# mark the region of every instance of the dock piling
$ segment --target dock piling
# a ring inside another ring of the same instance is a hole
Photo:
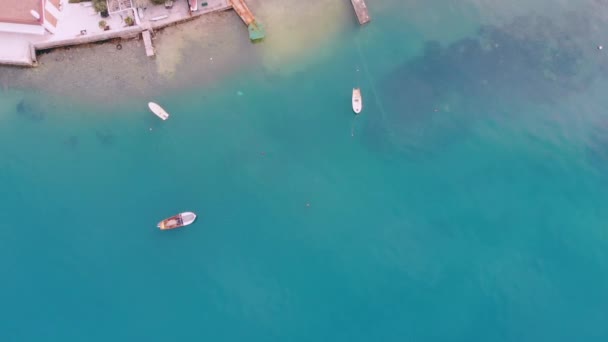
[[[351,0],[351,2],[355,10],[360,25],[363,25],[367,23],[371,20],[369,16],[368,8],[367,7],[364,0]]]

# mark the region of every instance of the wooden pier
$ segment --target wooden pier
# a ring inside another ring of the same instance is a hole
[[[229,1],[236,13],[237,13],[248,28],[249,32],[250,39],[253,41],[262,40],[265,36],[265,31],[263,27],[260,23],[256,21],[255,17],[249,9],[244,0],[229,0]]]
[[[363,25],[367,23],[371,20],[369,16],[368,8],[367,7],[364,0],[351,0],[353,6],[355,10],[360,25]]]
[[[152,46],[151,34],[149,30],[142,31],[142,35],[147,57],[151,57],[155,55],[153,44]]]

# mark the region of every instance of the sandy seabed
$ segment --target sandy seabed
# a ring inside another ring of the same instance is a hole
[[[288,63],[292,65],[298,60],[310,60],[310,56],[321,58],[324,44],[328,44],[345,26],[352,25],[351,10],[348,3],[336,5],[334,1],[326,0],[305,4],[292,1],[285,2],[252,0],[247,3],[266,28],[267,37],[263,42],[254,44],[249,41],[247,29],[238,16],[232,11],[213,13],[156,32],[153,41],[157,55],[153,58],[146,57],[142,39],[108,41],[96,44],[61,48],[39,54],[37,68],[17,68],[0,66],[0,90],[25,88],[47,92],[60,99],[68,97],[72,100],[109,104],[121,102],[127,99],[150,99],[166,91],[177,90],[193,85],[208,87],[219,81],[248,70],[259,68],[270,75],[293,72],[292,68],[281,68]],[[303,67],[307,63],[295,63]]]

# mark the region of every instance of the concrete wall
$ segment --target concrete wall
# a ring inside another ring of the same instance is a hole
[[[139,35],[142,31],[141,27],[134,26],[132,27],[123,29],[119,31],[108,31],[107,33],[103,33],[92,35],[88,35],[65,39],[39,42],[34,44],[35,50],[46,50],[59,47],[91,43],[119,38],[125,38],[123,39],[133,38]]]
[[[5,32],[18,33],[29,34],[44,35],[45,29],[40,25],[17,24],[11,23],[0,23],[0,32]]]

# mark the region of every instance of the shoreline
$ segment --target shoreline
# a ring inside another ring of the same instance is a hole
[[[104,31],[88,34],[83,29],[80,34],[67,36],[64,32],[58,36],[52,35],[43,40],[39,40],[40,37],[30,37],[19,33],[5,35],[5,40],[11,40],[15,44],[27,47],[27,52],[23,55],[12,57],[0,56],[0,65],[4,65],[20,67],[34,67],[38,66],[37,56],[39,52],[44,53],[56,49],[103,42],[118,39],[133,39],[147,31],[152,33],[156,30],[160,30],[194,20],[206,14],[217,13],[227,11],[233,8],[230,0],[219,0],[215,5],[202,8],[194,12],[189,10],[189,8],[183,8],[183,3],[175,4],[176,11],[172,13],[161,15],[159,18],[164,16],[165,18],[157,20],[155,18],[147,19],[145,22],[141,23],[135,7],[127,12],[136,18],[137,23],[133,25],[120,27],[109,31]],[[79,8],[81,3],[69,4],[68,2],[66,5],[74,9]],[[153,56],[154,47],[146,47],[147,51],[152,50],[152,54],[148,54],[148,56]],[[156,10],[162,5],[157,5],[153,8]],[[87,21],[96,21],[91,19],[87,18]],[[103,18],[100,22],[104,22]]]
[[[226,12],[218,12],[212,15],[185,22],[179,25],[167,26],[157,31],[154,38],[155,44],[161,47],[154,58],[148,58],[144,52],[144,45],[141,36],[130,39],[115,38],[89,43],[41,50],[38,56],[39,67],[26,67],[0,66],[0,91],[29,89],[35,92],[41,91],[60,101],[67,98],[74,102],[112,106],[126,100],[145,99],[180,90],[194,84],[210,85],[258,60],[250,55],[242,53],[250,44],[241,27],[234,25],[239,19]],[[187,60],[191,59],[194,54],[198,60],[199,68],[185,68]],[[235,44],[218,44],[219,37]],[[200,32],[207,32],[201,38]]]
[[[202,16],[208,14],[221,12],[231,10],[232,6],[228,4],[226,6],[210,8],[208,11],[198,11],[189,15],[177,17],[168,21],[162,21],[154,22],[148,25],[135,25],[130,27],[126,27],[120,30],[109,33],[103,33],[90,36],[86,36],[71,38],[60,40],[54,40],[37,43],[32,44],[36,51],[46,51],[55,49],[108,41],[116,39],[132,39],[138,36],[145,31],[158,31],[197,19]]]
[[[332,25],[311,28],[304,25],[312,20],[319,20],[317,10],[320,4],[298,3],[267,4],[254,0],[246,1],[272,32],[261,44],[252,43],[248,36],[246,27],[239,16],[233,11],[218,11],[198,16],[177,25],[168,25],[156,31],[153,41],[158,50],[154,58],[145,57],[143,41],[140,36],[133,39],[112,39],[100,42],[42,50],[38,57],[39,68],[0,66],[0,89],[31,90],[48,94],[55,98],[90,104],[94,103],[105,106],[124,101],[143,100],[192,87],[203,89],[214,89],[219,82],[250,74],[269,79],[287,76],[305,70],[310,65],[328,58],[327,46],[334,38],[348,30],[353,18],[348,4],[337,4],[330,0],[322,0],[326,10],[321,20]],[[285,15],[291,12],[300,14],[296,17]]]

